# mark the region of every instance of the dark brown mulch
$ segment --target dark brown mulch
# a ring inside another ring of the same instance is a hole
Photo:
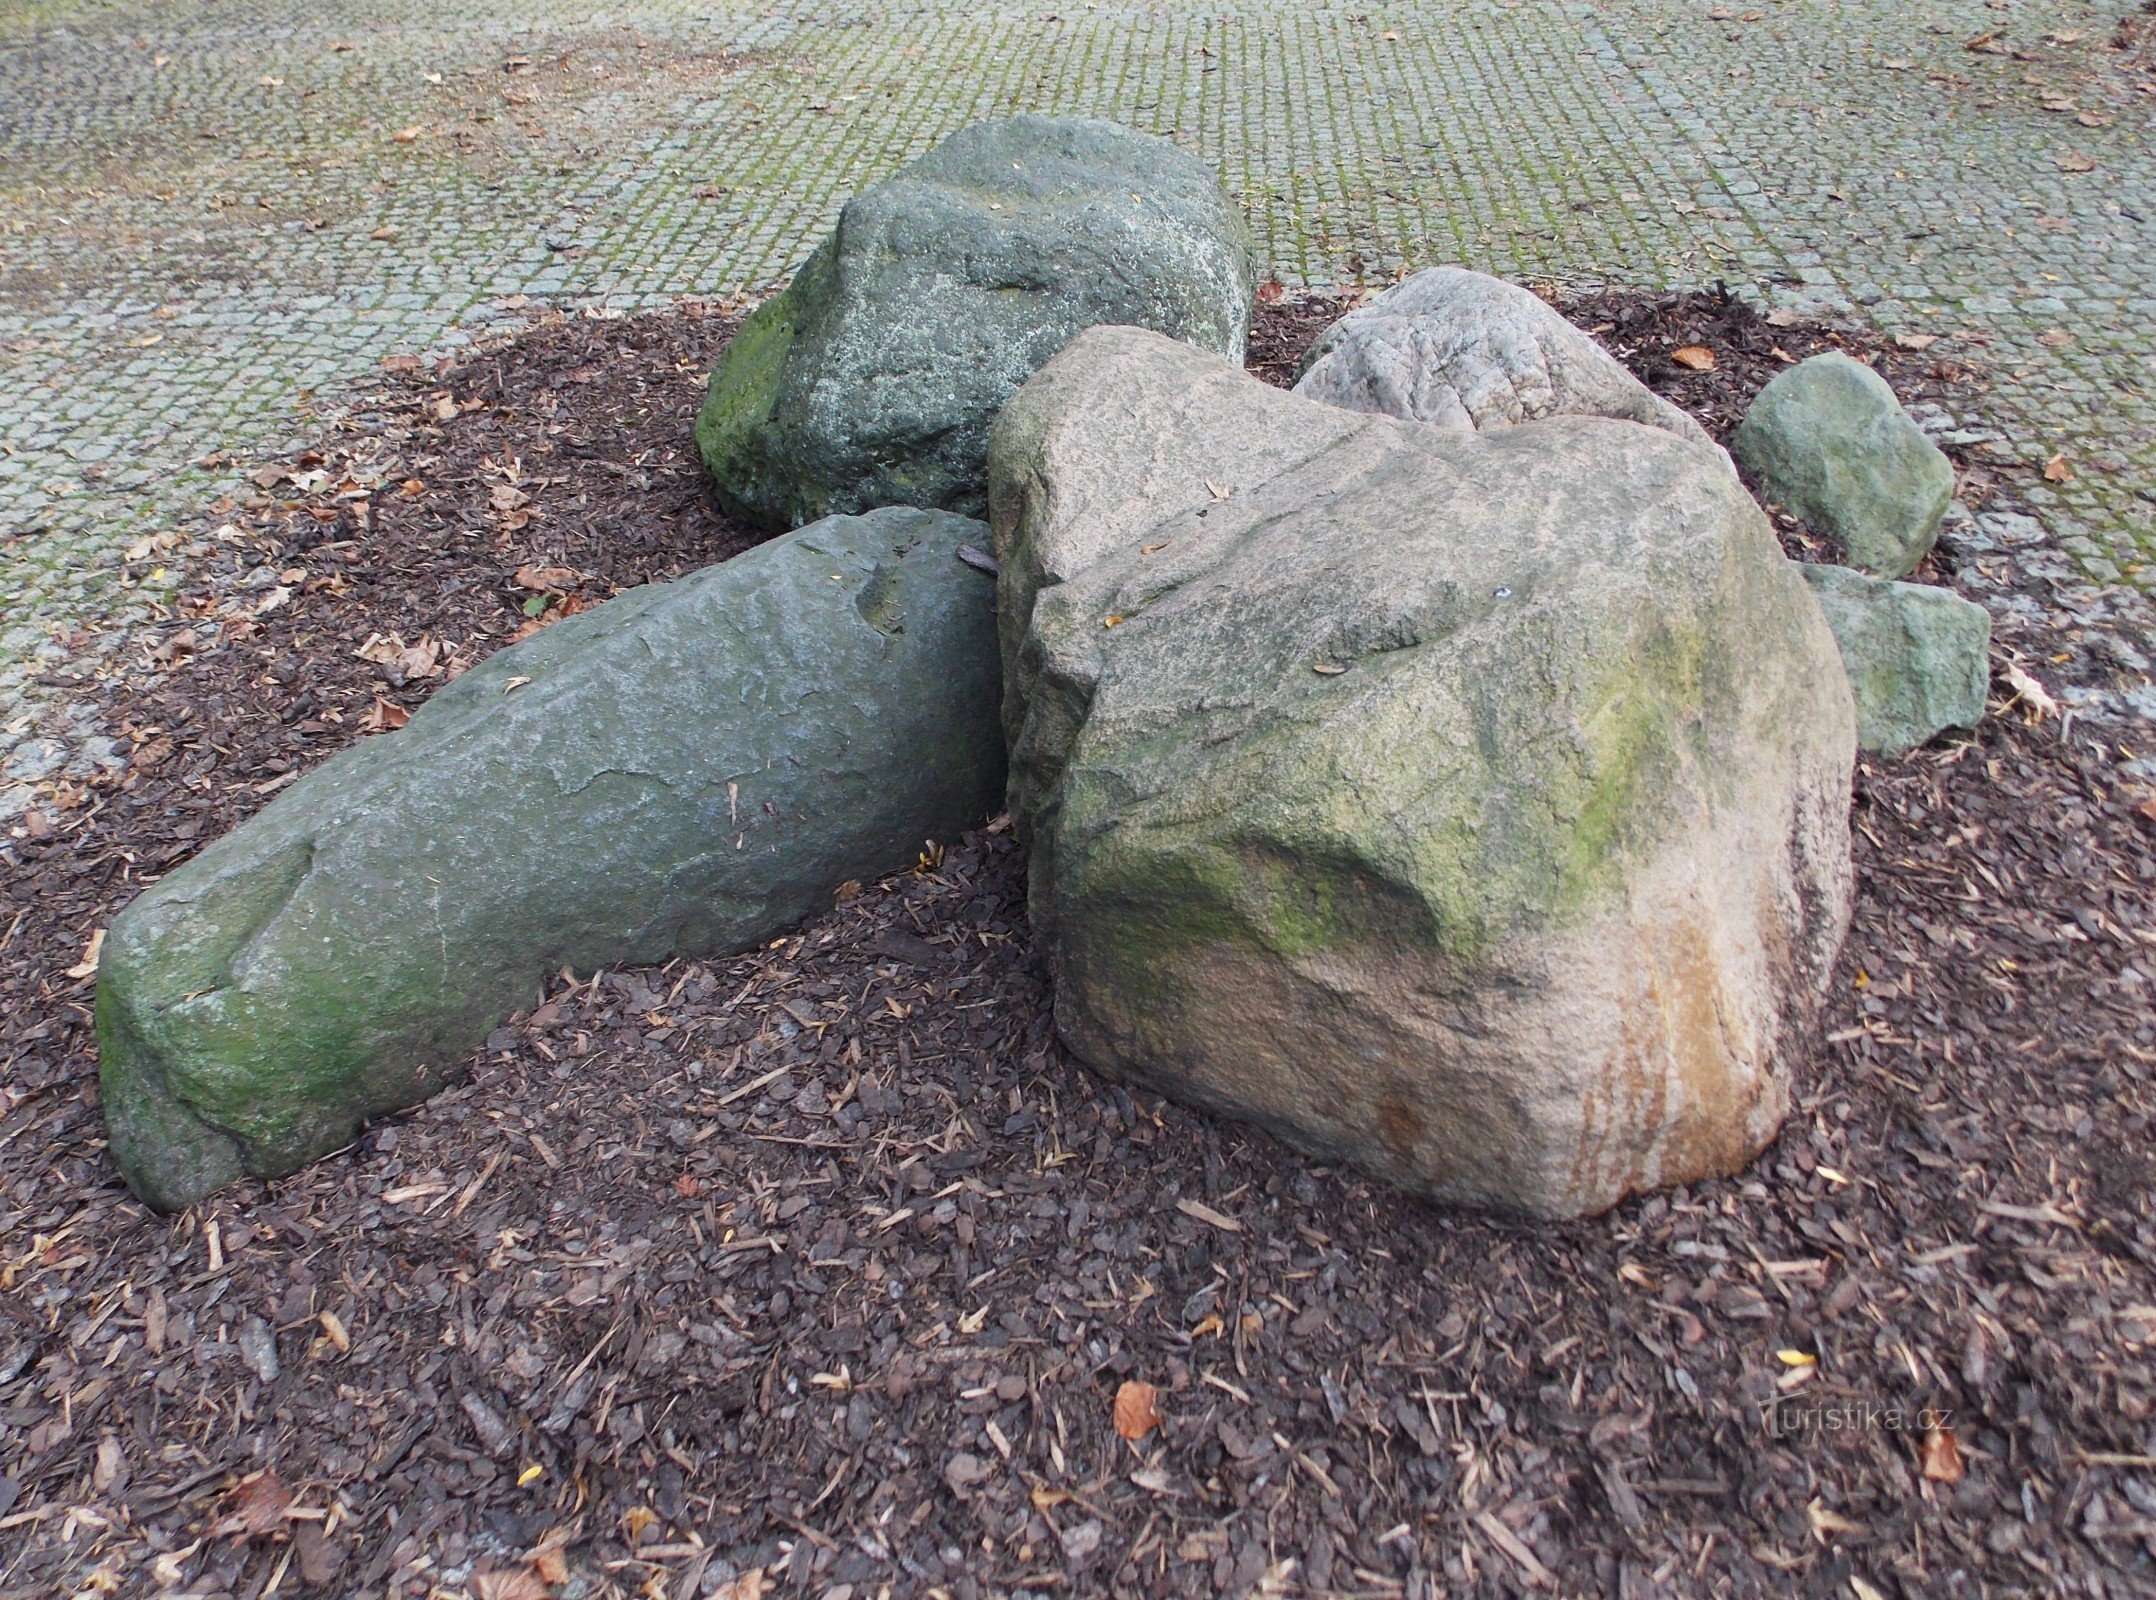
[[[428,667],[478,658],[527,618],[719,557],[747,542],[704,504],[685,439],[701,376],[729,325],[692,312],[626,322],[556,321],[460,369],[397,376],[321,447],[205,542],[231,569],[176,622],[163,664],[94,686],[134,759],[0,853],[0,1462],[0,1592],[513,1596],[561,1594],[1358,1594],[1983,1594],[2156,1592],[2156,1249],[2149,986],[2156,837],[2088,745],[2001,715],[1974,739],[1862,769],[1854,799],[1860,895],[1826,1038],[1781,1138],[1751,1172],[1555,1227],[1436,1212],[1242,1131],[1100,1083],[1059,1053],[1025,931],[1022,865],[1004,833],[983,831],[749,956],[561,979],[543,1007],[497,1032],[468,1082],[301,1174],[158,1220],[124,1194],[100,1146],[86,980],[63,975],[133,888],[264,802],[263,789],[425,695]],[[1779,360],[1849,334],[1768,326],[1717,300],[1608,296],[1574,308],[1648,378],[1722,427]],[[1277,377],[1324,315],[1288,304],[1261,318],[1252,363]],[[1125,1380],[1156,1384],[1162,1425],[1134,1446],[1111,1431],[1111,1401]],[[1695,341],[1719,352],[1711,386],[1677,374],[1666,352]]]

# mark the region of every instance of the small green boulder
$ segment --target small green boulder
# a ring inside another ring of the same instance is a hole
[[[1986,709],[1991,621],[1985,609],[1940,587],[1879,580],[1844,567],[1804,563],[1799,569],[1810,583],[1838,647],[1855,697],[1859,747],[1865,751],[1894,756],[1921,745],[1945,729],[1975,727]]]
[[[1849,565],[1883,578],[1900,578],[1914,569],[1931,549],[1954,486],[1954,467],[1902,408],[1886,381],[1869,367],[1840,353],[1812,357],[1776,377],[1757,394],[1732,442],[1735,458],[1755,477],[1764,495],[1843,543]]]
[[[824,515],[895,503],[983,512],[987,428],[1008,396],[1079,331],[1101,323],[1141,325],[1241,360],[1255,287],[1248,237],[1239,213],[1207,166],[1175,145],[1100,120],[1027,115],[968,127],[846,205],[836,226],[784,290],[744,323],[713,371],[695,440],[728,511],[757,526],[786,529]]]
[[[944,513],[897,508],[820,523],[676,582],[640,587],[497,654],[447,685],[399,731],[367,740],[323,764],[264,810],[137,897],[113,923],[103,949],[96,1008],[103,1104],[113,1156],[136,1193],[161,1211],[182,1207],[244,1174],[282,1175],[348,1141],[364,1119],[417,1102],[443,1085],[501,1018],[533,999],[546,973],[744,949],[825,904],[837,884],[908,866],[926,838],[949,839],[996,807],[1004,774],[991,580],[957,555],[985,529]]]

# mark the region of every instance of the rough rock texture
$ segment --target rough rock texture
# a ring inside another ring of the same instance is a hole
[[[1807,1032],[1848,917],[1853,708],[1829,632],[1760,513],[1716,454],[1655,428],[1573,416],[1468,435],[1342,410],[1271,390],[1218,359],[1134,329],[1088,332],[1019,392],[997,423],[990,458],[1013,814],[1032,846],[1032,911],[1055,984],[1058,1029],[1081,1058],[1437,1197],[1555,1216],[1597,1211],[1633,1191],[1736,1169],[1772,1135],[1786,1107],[1786,1057]]]
[[[1798,568],[1809,582],[1838,645],[1855,699],[1859,748],[1893,756],[1920,745],[1947,728],[1974,728],[1985,711],[1989,679],[1988,654],[1992,621],[1984,608],[1939,587],[1879,580],[1840,566],[1805,564]]]
[[[1955,484],[1952,464],[1901,407],[1888,383],[1868,366],[1841,354],[1812,356],[1768,383],[1754,400],[1732,441],[1737,460],[1756,477],[1765,496],[1842,541],[1849,565],[1881,577],[1898,579],[1913,570],[1930,550]]]
[[[544,973],[743,948],[826,902],[836,884],[909,865],[925,838],[949,839],[995,807],[1003,780],[991,582],[954,553],[985,530],[957,516],[901,508],[820,523],[677,582],[638,588],[497,654],[445,687],[405,727],[338,756],[127,906],[105,942],[96,1001],[104,1104],[113,1153],[136,1192],[159,1209],[184,1205],[242,1174],[282,1174],[348,1140],[362,1120],[429,1095],[502,1016],[531,999]]]
[[[781,527],[883,504],[935,505],[977,514],[985,505],[983,456],[988,425],[1011,392],[1081,329],[1104,322],[1144,326],[1241,359],[1255,286],[1245,225],[1207,166],[1170,143],[1101,121],[1028,115],[968,127],[845,206],[838,224],[785,291],[752,315],[714,370],[695,437],[727,509],[759,525]]]
[[[1645,387],[1594,341],[1535,295],[1515,284],[1459,267],[1438,267],[1416,274],[1343,317],[1315,341],[1294,392],[1307,398],[1358,411],[1429,422],[1458,431],[1480,431],[1563,414],[1603,416],[1648,424],[1712,448],[1710,437],[1695,419]]]

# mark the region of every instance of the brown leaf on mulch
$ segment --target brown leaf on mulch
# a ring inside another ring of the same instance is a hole
[[[1919,1453],[1922,1473],[1926,1479],[1947,1484],[1959,1483],[1964,1475],[1964,1459],[1956,1436],[1950,1425],[1934,1425],[1925,1431]]]
[[[471,1581],[474,1600],[549,1600],[552,1590],[531,1568],[521,1568],[497,1569],[474,1575]]]
[[[205,1537],[213,1539],[228,1537],[242,1541],[268,1538],[284,1534],[294,1497],[272,1469],[261,1469],[244,1477],[231,1489],[225,1511],[205,1532]]]
[[[1135,1441],[1156,1429],[1162,1420],[1156,1405],[1157,1392],[1152,1384],[1136,1380],[1125,1380],[1118,1388],[1114,1397],[1112,1423],[1115,1433],[1124,1440]]]

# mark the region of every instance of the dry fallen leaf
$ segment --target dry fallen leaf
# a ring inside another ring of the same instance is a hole
[[[580,581],[582,574],[574,569],[527,564],[516,569],[512,580],[518,587],[541,592],[563,593]]]
[[[2038,342],[2051,348],[2061,348],[2073,344],[2073,336],[2064,330],[2052,329],[2038,335]]]
[[[549,1586],[529,1566],[510,1569],[502,1569],[474,1575],[470,1582],[474,1600],[547,1600],[551,1593]]]
[[[1807,1504],[1806,1512],[1813,1534],[1821,1543],[1825,1543],[1830,1533],[1860,1533],[1862,1529],[1860,1525],[1825,1507],[1819,1499],[1815,1498]]]
[[[2079,152],[2067,151],[2055,157],[2055,164],[2061,171],[2071,173],[2086,173],[2096,170],[2097,163],[2091,158]]]
[[[410,144],[416,141],[424,131],[420,125],[413,125],[396,131],[392,136],[394,141],[400,144]]]
[[[1279,301],[1285,293],[1283,285],[1277,279],[1267,279],[1258,286],[1255,292],[1257,301],[1268,304]]]
[[[370,710],[361,722],[362,730],[371,733],[390,731],[403,727],[409,722],[411,713],[405,708],[377,695]]]
[[[407,681],[424,679],[438,675],[440,659],[444,653],[441,643],[435,639],[424,639],[397,652],[392,663]]]
[[[1710,350],[1703,346],[1691,345],[1678,348],[1672,352],[1671,359],[1680,365],[1694,371],[1707,372],[1715,370],[1715,357]]]
[[[208,1538],[230,1537],[241,1541],[266,1538],[283,1532],[293,1498],[273,1469],[265,1468],[244,1477],[230,1491],[227,1511],[207,1531]]]
[[[1153,1385],[1138,1380],[1127,1380],[1119,1386],[1113,1404],[1113,1426],[1119,1437],[1132,1442],[1140,1439],[1160,1425],[1161,1419],[1156,1406],[1156,1391]]]
[[[2041,474],[2046,481],[2062,484],[2071,480],[2072,470],[2064,455],[2056,454],[2045,463]]]
[[[559,1584],[567,1579],[567,1568],[558,1544],[544,1545],[531,1558],[532,1568],[545,1582]]]
[[[1927,1479],[1948,1484],[1958,1483],[1964,1475],[1963,1456],[1951,1426],[1935,1426],[1927,1430],[1923,1438],[1920,1454],[1922,1475]]]
[[[1893,343],[1901,349],[1917,352],[1924,351],[1939,341],[1939,335],[1925,333],[1898,333],[1893,336]]]
[[[2047,716],[2057,716],[2059,712],[2058,704],[2039,681],[2029,674],[2018,663],[2008,662],[2004,675],[2009,686],[2014,692],[2014,699],[2026,707],[2033,722]]]
[[[2156,823],[2156,797],[2141,802],[2135,809],[2146,820],[2152,823]]]
[[[162,1589],[177,1588],[183,1580],[185,1563],[199,1551],[203,1542],[200,1538],[184,1547],[159,1555],[151,1565],[152,1580]]]
[[[106,934],[105,929],[99,929],[92,933],[79,964],[66,970],[65,976],[74,979],[85,979],[96,975]]]
[[[765,1575],[762,1567],[753,1567],[711,1592],[711,1600],[762,1600],[765,1592]]]

